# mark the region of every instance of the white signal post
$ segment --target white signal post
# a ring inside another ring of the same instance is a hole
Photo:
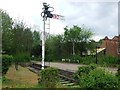
[[[45,63],[44,64],[45,54],[45,18],[44,16],[43,22],[43,26],[42,39],[42,69],[44,69]]]
[[[46,39],[45,35],[46,37],[45,32],[45,22],[47,19],[47,17],[55,19],[64,20],[65,20],[64,17],[65,16],[55,14],[51,14],[54,16],[52,17],[51,17],[49,12],[53,12],[51,11],[48,12],[48,8],[50,8],[55,9],[52,7],[48,7],[50,6],[46,4],[48,3],[43,3],[44,9],[43,7],[44,10],[41,14],[41,15],[43,18],[43,27],[42,40],[42,68],[40,69],[44,69],[45,64],[44,59],[45,61],[45,37]],[[49,16],[45,15],[47,14],[49,14]],[[44,15],[42,15],[43,13]],[[46,10],[47,10],[47,11],[46,12]]]

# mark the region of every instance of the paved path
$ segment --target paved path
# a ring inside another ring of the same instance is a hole
[[[64,63],[56,62],[52,62],[48,63],[50,62],[45,62],[45,65],[48,66],[57,68],[69,71],[74,72],[78,70],[78,67],[83,66],[87,66],[82,64],[78,64]],[[115,73],[117,72],[117,68],[114,68],[106,67],[105,70],[110,72]],[[35,63],[41,64],[41,62],[37,62]],[[102,66],[102,68],[103,68],[103,67]]]
[[[45,65],[48,66],[57,68],[69,71],[74,72],[78,70],[78,67],[82,66],[86,66],[81,64],[76,64],[64,63],[56,62],[52,62],[48,63],[50,62],[45,62]],[[36,62],[34,63],[41,64],[41,62],[40,62]]]
[[[82,66],[86,66],[81,64],[76,64],[64,63],[52,62],[50,63],[50,67],[53,67],[65,70],[74,72],[78,70],[78,67]],[[47,65],[49,66],[49,63],[47,61],[46,64]]]

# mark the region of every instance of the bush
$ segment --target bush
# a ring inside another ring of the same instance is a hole
[[[104,65],[105,64],[107,66],[116,66],[118,63],[118,57],[114,57],[109,55],[105,55],[107,56],[103,56],[99,58],[99,64]]]
[[[68,57],[68,61],[66,58],[65,62],[76,63],[84,64],[88,65],[94,63],[96,63],[96,57],[94,56],[89,56],[81,57],[81,56],[77,54],[75,55],[70,55],[72,56]],[[102,66],[110,66],[115,67],[120,63],[118,63],[120,59],[117,58],[119,57],[115,57],[108,55],[98,55],[97,60],[98,58],[98,64]],[[70,59],[70,60],[69,61],[69,59]]]
[[[2,82],[7,82],[8,80],[4,75],[2,78]]]
[[[81,59],[80,55],[78,55],[74,54],[76,55],[71,55],[70,58],[70,62],[73,63],[79,63]]]
[[[120,65],[118,65],[117,76],[120,77]]]
[[[77,72],[75,73],[74,77],[77,81],[78,80],[83,76],[89,74],[90,71],[95,69],[96,67],[96,65],[95,64],[91,64],[88,66],[79,67]]]
[[[95,57],[91,56],[85,56],[84,58],[83,56],[80,62],[83,64],[87,64],[86,65],[90,64],[95,63]]]
[[[110,89],[118,88],[118,81],[117,77],[109,73],[106,73],[104,70],[100,69],[95,69],[91,71],[90,72],[90,73],[86,75],[82,76],[79,83],[82,88],[87,88],[102,89],[107,89],[112,88]]]
[[[40,75],[39,84],[45,88],[45,87],[49,88],[53,88],[56,87],[57,82],[59,81],[58,70],[54,68],[48,68],[44,69],[40,71]]]
[[[39,57],[31,57],[30,60],[37,61],[41,61],[43,59]]]
[[[118,77],[119,85],[119,89],[120,87],[120,65],[118,65],[117,75],[116,76]]]
[[[81,57],[82,56],[75,54],[77,55],[74,55],[70,56],[71,61],[69,62],[74,63],[89,64],[94,63],[95,63],[95,58],[93,56],[89,56]]]
[[[13,62],[26,62],[30,61],[30,55],[27,53],[19,53],[15,55],[14,54],[14,59],[15,61]]]
[[[12,61],[13,61],[13,57],[9,55],[4,55],[0,56],[2,57],[2,75],[5,75],[7,72],[10,66]]]

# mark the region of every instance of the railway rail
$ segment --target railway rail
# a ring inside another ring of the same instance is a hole
[[[76,85],[77,81],[73,78],[74,72],[67,71],[67,70],[58,69],[59,76],[61,80],[60,80],[62,84],[66,84],[67,81],[67,85]],[[42,66],[40,65],[42,64],[31,63],[33,64],[30,64],[28,68],[29,68],[29,70],[39,75],[39,71],[40,71]],[[48,68],[50,66],[45,66],[45,68]]]

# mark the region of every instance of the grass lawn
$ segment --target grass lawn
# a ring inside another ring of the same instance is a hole
[[[13,64],[9,69],[6,75],[5,76],[7,80],[5,80],[2,84],[2,88],[7,88],[5,87],[12,88],[43,88],[39,85],[38,84],[38,75],[30,71],[26,68],[19,66],[19,70],[17,72],[14,66]],[[58,83],[56,87],[57,88],[66,88],[68,87]]]
[[[2,85],[3,88],[7,87],[16,88],[30,88],[35,87],[38,83],[38,79],[37,81],[38,77],[35,73],[31,72],[26,68],[19,66],[19,70],[17,72],[16,69],[15,70],[14,65],[12,65],[9,69],[6,75],[4,76],[9,80],[4,81]]]
[[[2,89],[2,77],[0,75],[0,90]]]

